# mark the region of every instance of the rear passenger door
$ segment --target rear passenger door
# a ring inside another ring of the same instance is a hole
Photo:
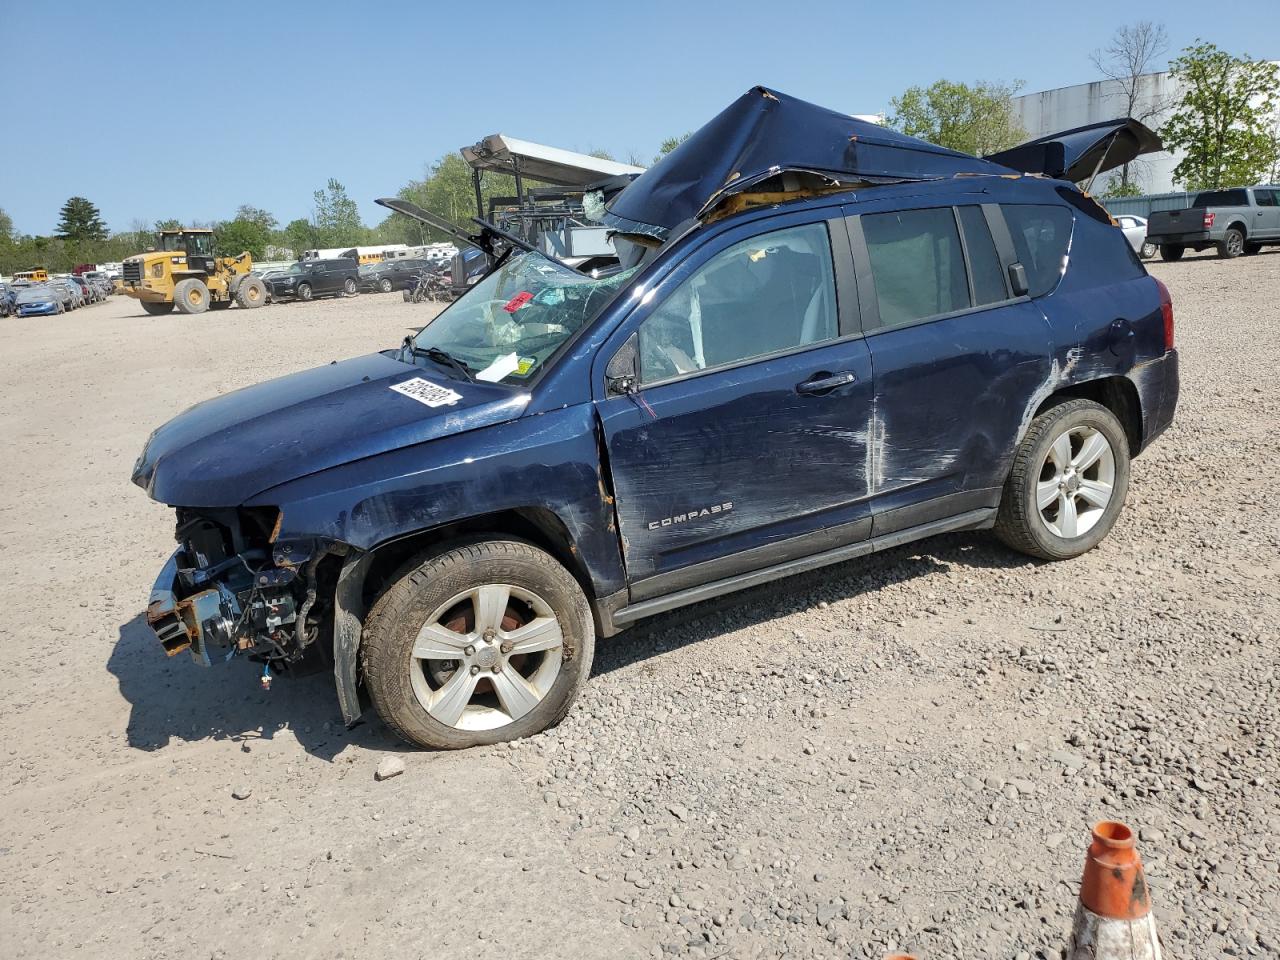
[[[874,521],[873,537],[996,504],[1012,452],[1037,390],[1048,380],[1052,364],[1052,344],[1047,320],[1027,296],[1013,296],[996,236],[1009,248],[999,207],[978,202],[875,211],[886,203],[858,204],[859,215],[847,218],[858,275],[863,324],[874,371],[873,419],[867,446]]]
[[[1251,233],[1251,238],[1262,239],[1275,239],[1280,238],[1280,190],[1270,189],[1257,189],[1253,191],[1258,209],[1255,218],[1255,228]]]

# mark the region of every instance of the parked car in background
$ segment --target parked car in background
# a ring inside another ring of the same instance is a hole
[[[1133,250],[1143,259],[1151,259],[1157,252],[1157,246],[1147,240],[1147,219],[1135,215],[1124,214],[1114,217]]]
[[[618,239],[615,269],[592,275],[536,251],[515,251],[402,345],[287,376],[201,402],[153,432],[135,464],[132,481],[177,512],[177,549],[158,577],[145,618],[169,654],[187,649],[203,665],[249,655],[270,674],[310,659],[334,675],[346,722],[362,713],[361,686],[390,729],[419,746],[458,748],[532,735],[563,719],[590,673],[594,644],[648,616],[946,532],[993,528],[1007,546],[1039,559],[1066,560],[1094,548],[1111,530],[1125,502],[1132,460],[1170,425],[1179,398],[1170,292],[1147,272],[1107,213],[1063,173],[1124,163],[1160,141],[1145,128],[1121,142],[1111,128],[1036,151],[1020,165],[963,155],[761,88],[754,88],[615,196],[603,213]]]
[[[1198,251],[1215,248],[1222,259],[1257,253],[1266,244],[1280,244],[1280,186],[1269,185],[1205,191],[1196,195],[1189,208],[1169,211],[1154,211],[1148,219],[1147,241],[1158,245],[1162,260],[1173,261],[1180,259],[1188,248]]]
[[[114,291],[114,285],[108,274],[104,271],[99,270],[95,271],[86,272],[83,276],[87,281],[93,284],[100,294],[100,299],[104,299],[110,296]]]
[[[16,298],[16,311],[18,316],[52,315],[64,313],[66,300],[64,293],[49,284],[33,284],[19,288]]]
[[[425,259],[402,258],[360,267],[360,281],[362,289],[383,292],[408,289],[414,286],[424,271],[434,269],[437,264]]]
[[[16,290],[8,283],[0,280],[0,317],[7,317],[14,311],[14,299],[16,296]]]
[[[80,290],[82,303],[97,303],[101,298],[98,289],[82,276],[72,275],[66,279],[76,284]]]
[[[78,287],[74,284],[64,279],[55,277],[50,279],[46,285],[51,290],[59,296],[64,310],[73,310],[81,304],[81,297]]]
[[[319,296],[339,296],[356,294],[360,288],[357,262],[348,258],[314,259],[297,262],[282,273],[263,279],[272,300],[285,300],[289,299],[310,300]]]

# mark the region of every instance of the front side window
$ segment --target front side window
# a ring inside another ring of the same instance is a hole
[[[891,327],[971,307],[969,289],[959,234],[951,206],[877,214],[862,215],[861,221],[877,296],[881,325]]]
[[[647,384],[829,340],[838,336],[836,294],[830,241],[825,222],[778,230],[734,244],[714,256],[671,293],[643,322],[639,328],[640,382]]]

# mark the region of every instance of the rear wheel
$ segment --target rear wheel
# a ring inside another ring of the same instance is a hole
[[[210,301],[209,291],[204,282],[196,278],[189,278],[179,282],[174,288],[174,301],[179,311],[186,314],[199,314],[204,312],[208,309]]]
[[[1176,261],[1181,259],[1185,252],[1185,247],[1181,245],[1171,244],[1162,244],[1159,249],[1161,258],[1165,261]]]
[[[267,295],[265,285],[262,280],[256,277],[247,277],[241,282],[236,291],[235,298],[238,305],[242,308],[256,308],[262,306],[266,301]]]
[[[313,291],[311,285],[306,283],[302,283],[297,288],[296,292],[298,299],[305,301],[310,301],[313,295]]]
[[[1124,504],[1129,476],[1128,442],[1120,422],[1108,409],[1090,400],[1076,399],[1052,407],[1034,420],[1018,450],[1002,496],[995,531],[1005,544],[1028,555],[1051,560],[1075,557],[1091,549],[1107,535]]]
[[[172,301],[168,302],[159,302],[141,301],[142,307],[147,314],[155,316],[167,315],[173,311],[175,305]]]
[[[588,676],[594,648],[594,624],[586,599],[576,580],[554,558],[530,544],[511,540],[485,540],[442,548],[418,562],[386,590],[369,613],[361,651],[365,679],[373,704],[388,726],[409,742],[425,747],[456,749],[534,735],[563,719]]]
[[[358,291],[357,283],[355,279],[349,277],[345,279],[343,287],[343,293],[348,296],[356,295]]]
[[[1149,242],[1144,242],[1141,246],[1139,253],[1141,259],[1146,260],[1152,259],[1157,254],[1157,245]]]
[[[1241,256],[1245,251],[1245,241],[1243,232],[1237,228],[1229,227],[1217,247],[1219,258],[1232,259]]]

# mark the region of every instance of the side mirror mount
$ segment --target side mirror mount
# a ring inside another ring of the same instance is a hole
[[[624,396],[635,392],[638,379],[638,333],[633,333],[610,360],[605,372],[607,390],[610,395]]]
[[[1015,297],[1027,296],[1030,289],[1025,266],[1018,261],[1009,265],[1008,270],[1008,278],[1012,292]]]

